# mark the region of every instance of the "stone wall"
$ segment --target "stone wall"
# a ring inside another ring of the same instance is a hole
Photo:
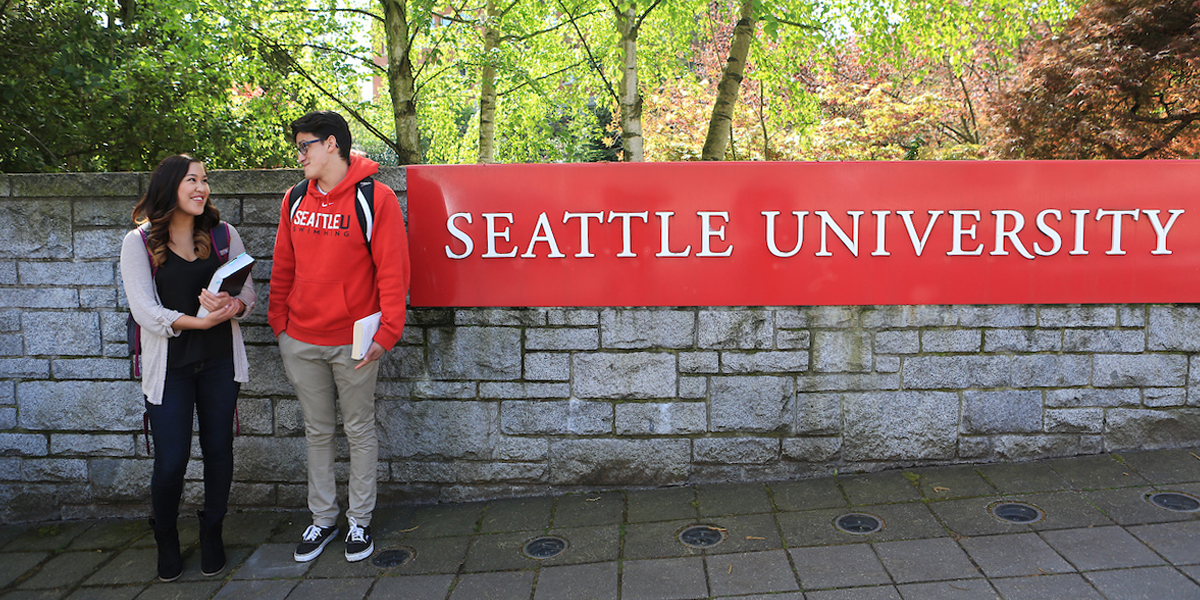
[[[784,479],[923,464],[996,461],[1194,445],[1200,437],[1200,374],[1191,374],[1200,352],[1200,312],[1193,306],[1101,305],[1097,306],[882,306],[860,307],[424,309],[411,311],[403,340],[383,361],[379,391],[381,501],[442,501],[611,487],[658,486],[704,481]],[[66,175],[0,175],[0,363],[0,521],[146,514],[151,461],[143,438],[139,386],[132,378],[124,339],[125,303],[117,266],[120,239],[131,225],[129,212],[147,181],[146,174],[74,174]],[[302,419],[265,318],[270,259],[282,190],[301,177],[296,171],[211,172],[215,202],[260,260],[255,272],[262,301],[245,328],[253,372],[240,400],[240,436],[236,440],[235,505],[258,507],[303,507],[306,491]],[[201,495],[201,465],[193,462],[187,496],[194,503]],[[390,168],[379,179],[403,191],[404,171]]]

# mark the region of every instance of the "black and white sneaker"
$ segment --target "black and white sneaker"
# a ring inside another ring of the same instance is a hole
[[[347,561],[352,562],[356,562],[367,558],[373,553],[374,547],[369,526],[360,526],[353,517],[348,517],[349,524],[349,528],[345,543],[346,543],[345,554]]]
[[[321,554],[325,547],[338,533],[336,526],[322,527],[310,525],[303,534],[302,542],[298,544],[294,553],[294,559],[298,562],[308,562],[316,558]]]

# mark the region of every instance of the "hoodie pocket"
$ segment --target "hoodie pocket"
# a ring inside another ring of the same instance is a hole
[[[338,281],[322,281],[297,278],[288,299],[289,320],[302,328],[314,331],[329,331],[343,325],[351,319],[345,298],[345,293],[342,283]]]

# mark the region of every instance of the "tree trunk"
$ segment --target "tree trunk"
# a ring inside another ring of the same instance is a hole
[[[770,147],[769,132],[767,126],[765,115],[766,110],[765,91],[766,86],[764,82],[760,82],[759,89],[759,115],[763,138],[763,161],[770,161]]]
[[[495,163],[494,155],[495,139],[495,116],[497,105],[497,98],[495,84],[496,75],[495,60],[499,45],[498,14],[494,0],[488,0],[486,5],[487,17],[484,28],[483,64],[481,79],[479,126],[478,163]]]
[[[740,18],[734,31],[729,55],[718,87],[718,91],[702,152],[702,160],[722,160],[731,138],[733,111],[737,101],[749,50],[754,35],[753,0],[742,0]]]
[[[137,5],[136,0],[120,0],[119,5],[119,15],[122,26],[127,29],[131,28],[134,18],[135,20]]]
[[[642,101],[638,86],[637,67],[637,42],[638,32],[636,6],[634,3],[628,10],[616,14],[618,30],[621,36],[620,42],[623,59],[622,76],[618,92],[620,107],[620,119],[623,143],[623,160],[627,162],[644,162],[644,156],[641,117]]]
[[[391,95],[396,134],[396,148],[399,165],[419,164],[421,160],[420,143],[416,117],[415,81],[410,58],[410,31],[407,21],[405,0],[381,0],[384,9],[389,90]]]

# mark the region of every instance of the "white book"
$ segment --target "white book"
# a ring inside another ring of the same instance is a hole
[[[222,290],[234,296],[240,293],[255,261],[253,257],[244,252],[228,261],[218,268],[212,277],[207,288],[212,294],[219,294]],[[201,306],[197,314],[197,318],[204,318],[210,313],[207,309]]]
[[[382,312],[376,312],[376,313],[355,321],[353,332],[352,358],[356,360],[360,360],[364,358],[372,343],[374,335],[378,332],[381,322]]]

